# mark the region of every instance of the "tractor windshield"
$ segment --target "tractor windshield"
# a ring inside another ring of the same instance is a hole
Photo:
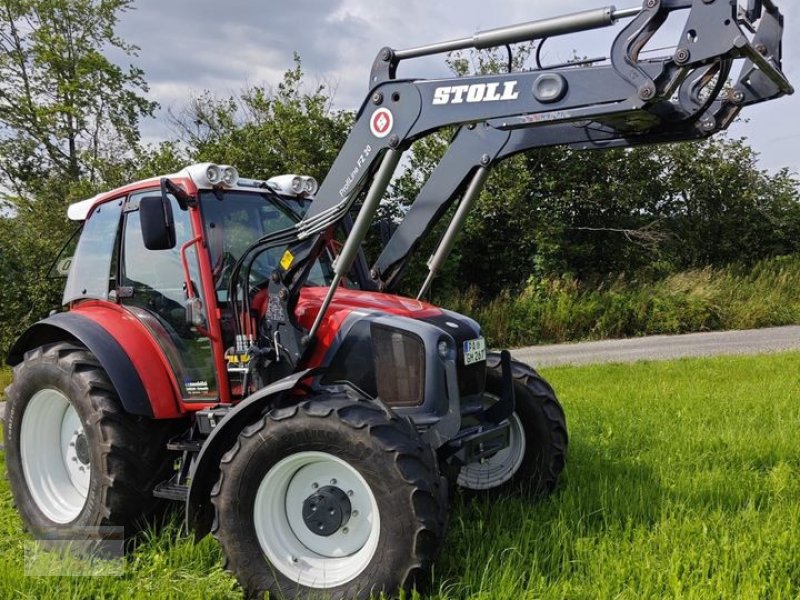
[[[290,227],[300,220],[310,204],[308,200],[281,198],[262,192],[230,191],[219,192],[203,191],[199,195],[218,299],[226,302],[230,274],[236,262],[250,245],[266,234]],[[284,248],[276,247],[263,252],[255,259],[250,275],[251,284],[258,285],[267,280],[272,272],[278,267]],[[323,255],[313,268],[307,282],[311,285],[325,286],[330,284],[332,277],[329,256]]]

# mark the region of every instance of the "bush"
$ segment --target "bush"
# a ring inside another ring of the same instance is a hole
[[[706,268],[679,273],[654,282],[627,281],[624,276],[592,286],[585,285],[570,276],[529,281],[521,294],[514,294],[507,290],[490,301],[482,301],[476,288],[444,299],[441,304],[473,317],[481,323],[491,344],[495,346],[516,346],[547,342],[553,343],[592,339],[617,338],[659,334],[673,334],[715,330],[755,328],[800,323],[800,254],[761,261],[750,269],[737,265],[719,269]]]

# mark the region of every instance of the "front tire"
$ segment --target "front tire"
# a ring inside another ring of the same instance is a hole
[[[516,404],[515,410],[510,419],[510,442],[508,447],[479,463],[465,465],[459,472],[457,483],[462,488],[479,491],[490,490],[517,484],[522,485],[538,496],[552,492],[565,465],[568,442],[565,414],[552,388],[533,368],[512,359],[511,365]],[[502,376],[499,354],[490,353],[487,360],[486,396],[493,400],[499,399],[503,391]]]
[[[97,360],[86,348],[73,343],[61,342],[27,351],[23,362],[14,368],[13,383],[6,389],[5,442],[8,477],[15,502],[27,529],[38,539],[92,539],[109,535],[118,536],[119,532],[101,531],[101,527],[123,527],[123,535],[137,532],[157,504],[152,492],[154,485],[169,476],[176,454],[166,451],[166,440],[175,433],[174,422],[161,422],[126,414],[107,375]]]
[[[220,479],[211,494],[216,516],[212,531],[221,544],[228,566],[251,597],[267,591],[275,597],[367,598],[382,591],[388,594],[424,584],[445,532],[447,496],[432,449],[421,440],[411,425],[366,400],[355,401],[341,397],[318,397],[293,407],[274,410],[242,432],[234,446],[222,459]]]

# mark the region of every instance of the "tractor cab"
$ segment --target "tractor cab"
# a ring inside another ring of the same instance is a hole
[[[106,302],[118,305],[139,321],[156,342],[172,370],[181,402],[202,404],[228,402],[242,396],[241,382],[229,382],[228,368],[217,371],[236,346],[229,290],[232,270],[244,251],[264,235],[295,225],[307,211],[318,185],[313,178],[291,175],[281,176],[265,181],[240,179],[235,168],[210,164],[196,164],[164,178],[145,180],[69,206],[68,217],[84,223],[74,254],[57,262],[70,265],[62,304],[78,311],[88,303]],[[279,250],[268,250],[257,257],[247,274],[249,291],[255,297],[282,260]],[[330,283],[330,254],[323,253],[309,274],[309,285],[325,286]]]

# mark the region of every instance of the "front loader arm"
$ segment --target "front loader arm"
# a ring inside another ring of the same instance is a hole
[[[511,156],[531,149],[562,145],[578,150],[595,150],[704,139],[728,128],[744,107],[770,100],[784,94],[781,85],[758,69],[751,59],[746,59],[735,85],[725,87],[733,62],[731,58],[697,69],[684,80],[674,99],[664,103],[668,108],[661,124],[643,132],[635,131],[609,123],[574,124],[514,130],[510,137],[488,126],[470,126],[459,130],[445,155],[425,184],[398,228],[370,270],[370,278],[381,290],[394,291],[398,286],[409,257],[423,239],[435,226],[457,198],[461,197],[461,203],[475,201],[463,195],[470,180],[482,169]],[[757,52],[780,69],[782,57],[783,17],[776,11],[763,14],[752,43]],[[448,255],[455,237],[463,224],[454,219],[428,264],[429,274],[418,295],[423,295]]]
[[[616,10],[612,7],[478,33],[470,38],[401,51],[384,48],[373,65],[370,94],[359,112],[353,129],[322,185],[306,217],[294,227],[264,237],[241,258],[243,263],[264,247],[287,247],[280,265],[269,285],[268,323],[295,362],[299,360],[315,336],[339,282],[349,270],[401,156],[414,141],[445,127],[477,124],[499,140],[504,133],[537,129],[555,131],[554,127],[571,127],[584,122],[613,123],[612,130],[628,130],[632,136],[656,130],[666,122],[660,108],[676,93],[687,78],[700,67],[743,57],[753,65],[749,83],[774,86],[776,97],[793,91],[780,69],[780,56],[757,50],[740,28],[747,23],[734,0],[646,0],[642,9]],[[610,64],[437,80],[396,80],[396,67],[402,60],[470,47],[483,48],[607,26],[622,18],[632,18],[612,45]],[[364,199],[349,236],[334,264],[334,280],[311,331],[302,332],[292,318],[295,301],[312,265],[337,227],[359,197]],[[674,55],[641,61],[638,54],[671,13],[687,10],[687,30]],[[751,2],[763,9],[762,22],[768,15],[782,27],[782,17],[771,2]],[[463,177],[453,176],[448,181],[463,190]]]
[[[383,291],[393,291],[397,288],[410,255],[460,196],[459,212],[469,211],[463,206],[476,200],[465,194],[470,182],[482,175],[481,171],[513,155],[533,149],[560,145],[579,150],[625,147],[705,138],[727,127],[741,106],[725,99],[717,99],[730,71],[731,61],[722,62],[699,68],[685,79],[674,100],[668,101],[659,109],[663,122],[645,131],[632,130],[625,122],[592,122],[561,124],[509,131],[496,130],[485,123],[460,127],[444,156],[421,189],[401,223],[370,270],[371,280]],[[451,243],[463,223],[454,217],[437,250],[428,262],[430,274],[419,295],[423,294],[449,253],[447,244]],[[712,83],[715,89],[707,90]]]

